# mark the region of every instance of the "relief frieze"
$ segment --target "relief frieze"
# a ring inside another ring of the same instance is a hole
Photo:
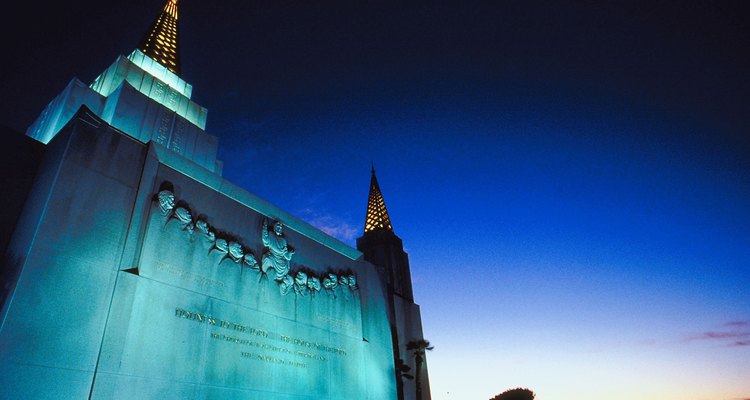
[[[301,297],[323,292],[335,298],[337,292],[352,292],[359,290],[356,275],[350,271],[336,271],[330,270],[320,275],[305,266],[293,268],[291,261],[297,251],[288,243],[284,233],[284,225],[278,219],[269,224],[269,220],[264,218],[261,234],[261,241],[264,251],[259,261],[248,244],[240,241],[236,236],[228,234],[209,223],[207,217],[203,215],[196,216],[186,201],[177,200],[170,183],[164,181],[154,199],[158,206],[158,211],[164,219],[164,225],[175,225],[185,232],[186,239],[200,238],[207,243],[208,249],[207,255],[216,254],[221,255],[218,263],[231,262],[258,273],[260,279],[267,277],[278,285],[280,295],[292,294]]]

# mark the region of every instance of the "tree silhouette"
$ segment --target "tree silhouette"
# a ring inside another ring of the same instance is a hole
[[[421,377],[422,365],[424,361],[425,351],[431,351],[434,347],[430,345],[429,341],[422,339],[416,339],[418,340],[413,340],[407,343],[407,350],[414,352],[416,371],[415,375],[416,395],[416,400],[422,400],[422,386]]]
[[[534,400],[535,396],[534,392],[528,389],[524,388],[518,388],[512,389],[499,394],[489,400]]]

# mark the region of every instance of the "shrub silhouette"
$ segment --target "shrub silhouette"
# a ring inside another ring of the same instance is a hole
[[[528,389],[524,388],[518,388],[512,389],[499,394],[489,400],[534,400],[535,396],[534,392]]]

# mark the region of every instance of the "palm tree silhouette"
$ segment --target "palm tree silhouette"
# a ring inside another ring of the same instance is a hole
[[[422,400],[422,384],[421,379],[422,365],[424,361],[425,352],[433,350],[434,346],[431,346],[429,341],[422,339],[418,339],[407,342],[407,351],[413,351],[415,360],[416,369],[415,374],[416,396],[416,400]]]

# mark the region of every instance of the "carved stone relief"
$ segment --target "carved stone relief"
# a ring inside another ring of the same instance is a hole
[[[293,291],[298,296],[314,295],[323,289],[327,294],[335,296],[336,289],[354,291],[358,288],[355,274],[349,272],[337,274],[329,271],[319,278],[315,273],[304,267],[292,272],[291,261],[295,251],[288,243],[283,234],[283,224],[279,221],[274,221],[272,231],[268,227],[268,221],[264,219],[261,235],[261,242],[266,251],[263,253],[260,264],[250,248],[232,235],[227,235],[210,225],[204,215],[194,217],[187,203],[183,201],[177,202],[171,185],[165,182],[159,192],[153,196],[158,205],[159,213],[166,218],[166,226],[174,219],[183,231],[187,231],[189,235],[198,234],[209,244],[208,254],[217,253],[221,255],[219,264],[227,260],[265,276],[271,271],[274,276],[272,281],[277,283],[281,294],[286,295]]]

